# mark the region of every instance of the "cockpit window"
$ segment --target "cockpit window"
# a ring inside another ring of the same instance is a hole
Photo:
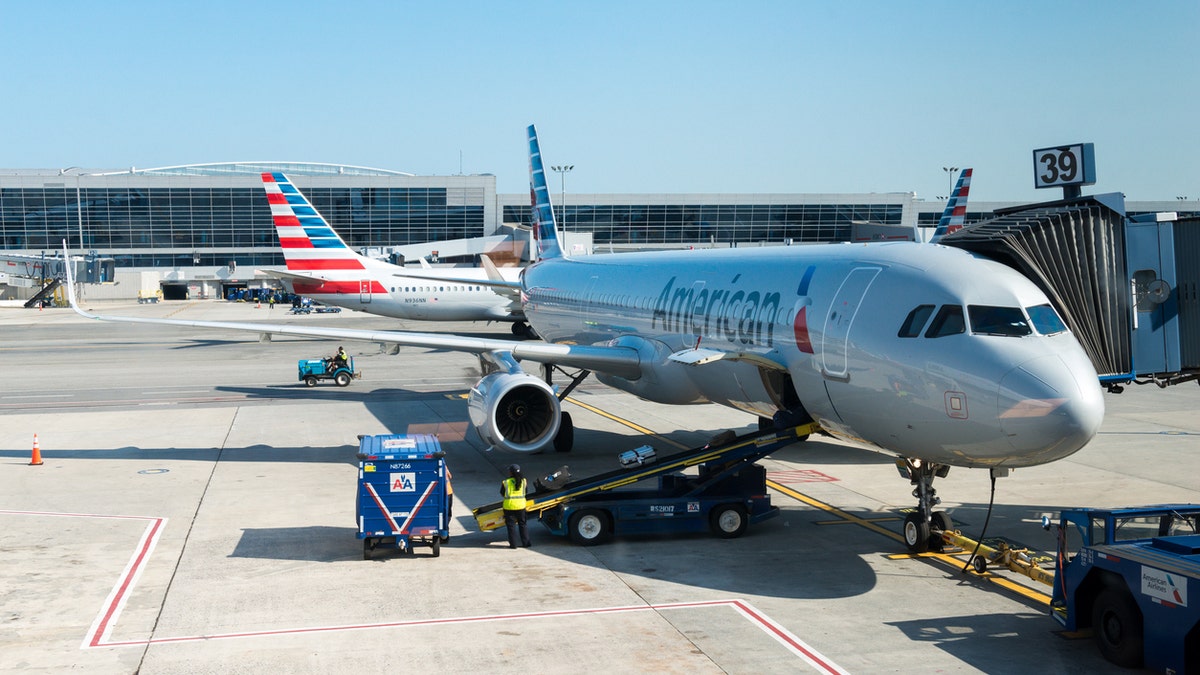
[[[912,310],[908,315],[898,333],[898,337],[907,338],[914,338],[919,336],[935,307],[934,305],[920,305]]]
[[[938,311],[929,328],[925,333],[925,338],[934,338],[963,333],[965,329],[962,307],[957,305],[943,305]]]
[[[1067,331],[1067,328],[1052,306],[1047,304],[1025,308],[1037,332],[1042,335],[1052,335],[1058,333]]]
[[[1032,329],[1021,308],[1014,307],[979,306],[971,305],[968,309],[972,333],[977,334],[1021,337],[1032,334]]]

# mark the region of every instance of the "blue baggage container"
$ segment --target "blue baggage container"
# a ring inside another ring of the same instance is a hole
[[[411,554],[415,545],[431,546],[433,556],[440,556],[440,545],[449,539],[450,498],[444,453],[437,438],[431,435],[375,435],[360,437],[357,510],[358,538],[363,539],[363,559],[371,559],[376,549],[396,549]]]

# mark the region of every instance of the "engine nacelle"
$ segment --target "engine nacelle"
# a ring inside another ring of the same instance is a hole
[[[468,399],[468,410],[470,422],[487,444],[498,449],[520,453],[530,453],[543,449],[553,442],[560,425],[560,404],[551,386],[537,377],[524,373],[497,372],[482,378],[471,390]]]

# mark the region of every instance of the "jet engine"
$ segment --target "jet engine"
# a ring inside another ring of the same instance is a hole
[[[495,372],[482,378],[470,392],[468,399],[469,420],[485,442],[498,449],[520,453],[537,452],[552,443],[560,427],[560,404],[551,386],[539,378],[525,373]]]

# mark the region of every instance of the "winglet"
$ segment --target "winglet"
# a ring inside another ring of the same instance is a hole
[[[968,167],[962,171],[940,219],[931,241],[933,244],[946,235],[961,230],[964,226],[967,201],[969,196],[970,186],[973,169]]]
[[[73,310],[82,316],[94,319],[99,317],[84,311],[78,306],[75,292],[75,288],[70,257],[68,253],[67,243],[64,238],[63,243],[64,273],[67,290],[68,302]]]
[[[535,127],[531,125],[527,128],[529,149],[531,202],[533,219],[533,231],[539,259],[564,257],[560,244]]]

